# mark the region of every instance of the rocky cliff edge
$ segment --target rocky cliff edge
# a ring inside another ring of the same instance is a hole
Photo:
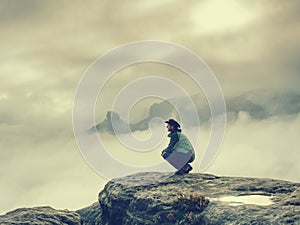
[[[87,207],[75,211],[65,210],[56,210],[50,207],[44,206],[29,208],[19,208],[0,216],[0,224],[46,224],[121,225],[168,224],[300,224],[300,184],[288,181],[265,178],[218,176],[212,174],[198,173],[193,173],[182,176],[156,172],[146,172],[113,179],[108,182],[98,196],[98,201]]]

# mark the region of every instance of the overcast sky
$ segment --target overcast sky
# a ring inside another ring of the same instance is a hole
[[[299,111],[300,78],[299,71],[300,50],[299,1],[257,1],[220,1],[216,0],[190,1],[78,1],[0,0],[0,152],[0,214],[15,208],[26,206],[49,205],[55,208],[78,209],[97,201],[97,195],[107,181],[87,165],[77,148],[72,129],[72,104],[78,82],[90,64],[98,57],[115,47],[129,42],[152,39],[166,41],[182,45],[196,53],[206,62],[216,75],[226,98],[231,99],[251,92],[261,105],[284,92],[296,97],[284,104],[285,98],[275,98],[275,107],[297,107],[290,113],[280,113],[257,120],[253,119],[248,110],[238,112],[237,118],[227,124],[227,128],[220,153],[214,163],[206,172],[221,175],[264,177],[276,178],[300,182],[299,147],[300,120]],[[114,98],[125,84],[140,77],[156,73],[181,84],[190,95],[198,94],[202,91],[183,73],[166,66],[153,63],[147,63],[129,67],[117,73],[109,82],[99,97],[97,106],[96,117],[99,122],[104,120]],[[146,118],[150,106],[159,99],[149,99],[136,105],[134,121]],[[204,126],[202,140],[198,147],[200,153],[205,148],[209,134],[209,127]],[[118,145],[115,140],[108,137],[106,142],[116,149]],[[164,148],[168,142],[166,138],[160,147]],[[138,131],[146,136],[147,132]],[[134,157],[133,152],[128,158]],[[153,160],[162,160],[154,157]]]

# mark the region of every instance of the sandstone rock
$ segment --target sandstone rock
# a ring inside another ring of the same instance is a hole
[[[51,207],[47,206],[37,206],[39,207],[27,208],[19,208],[9,212],[4,215],[0,216],[0,224],[3,225],[7,224],[12,225],[69,225],[81,225],[80,219],[80,215],[72,211],[66,210],[56,210]]]
[[[102,222],[102,210],[99,203],[97,201],[90,206],[86,207],[75,211],[81,216],[82,225],[101,225],[105,224]]]
[[[187,220],[190,210],[183,212],[173,207],[180,194],[188,195],[193,194],[199,194],[210,200],[208,205],[202,210],[196,211],[192,211],[193,216],[199,218],[194,224],[300,224],[299,192],[300,188],[300,184],[286,181],[266,178],[237,177],[217,176],[211,174],[193,173],[182,176],[172,176],[168,173],[139,173],[124,177],[114,179],[107,183],[103,191],[99,192],[99,203],[102,208],[102,219],[104,224],[168,224],[167,221],[157,221],[157,217],[165,214],[175,216],[177,220],[171,219],[169,224],[184,224],[183,220],[188,224],[194,223]],[[256,195],[269,196],[272,201],[271,205],[248,204],[232,205],[227,202],[216,200],[220,197],[225,196],[244,196],[246,195]]]
[[[64,224],[75,225],[79,224],[86,225],[136,225],[159,224],[204,224],[245,225],[251,224],[263,225],[300,224],[300,184],[288,181],[265,178],[222,176],[200,173],[193,173],[182,176],[169,173],[147,172],[113,179],[108,182],[98,196],[98,201],[90,206],[75,211],[63,210],[56,210],[50,207],[44,206],[29,208],[22,208],[11,211],[0,217],[0,224]]]

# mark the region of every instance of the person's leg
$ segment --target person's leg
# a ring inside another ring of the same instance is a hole
[[[189,173],[193,168],[189,163],[193,162],[195,158],[194,155],[192,155],[187,164],[185,165],[187,165],[185,171],[184,169],[184,173]]]
[[[195,156],[193,155],[192,154],[188,162],[189,163],[193,162],[195,160]]]
[[[170,156],[167,160],[170,164],[174,166],[177,170],[175,173],[177,175],[181,175],[187,173],[189,173],[193,168],[189,163],[193,162],[195,158],[193,153],[192,152],[186,153],[174,152],[174,153],[170,155]]]

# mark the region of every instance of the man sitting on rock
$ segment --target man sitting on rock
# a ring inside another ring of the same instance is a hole
[[[161,156],[165,159],[173,166],[178,170],[174,173],[177,175],[183,175],[188,173],[193,169],[191,165],[189,163],[193,162],[195,158],[195,154],[194,149],[188,138],[182,133],[181,134],[180,124],[176,121],[174,119],[170,119],[164,123],[168,123],[167,128],[169,132],[168,137],[170,137],[170,142],[167,148],[162,151]]]

